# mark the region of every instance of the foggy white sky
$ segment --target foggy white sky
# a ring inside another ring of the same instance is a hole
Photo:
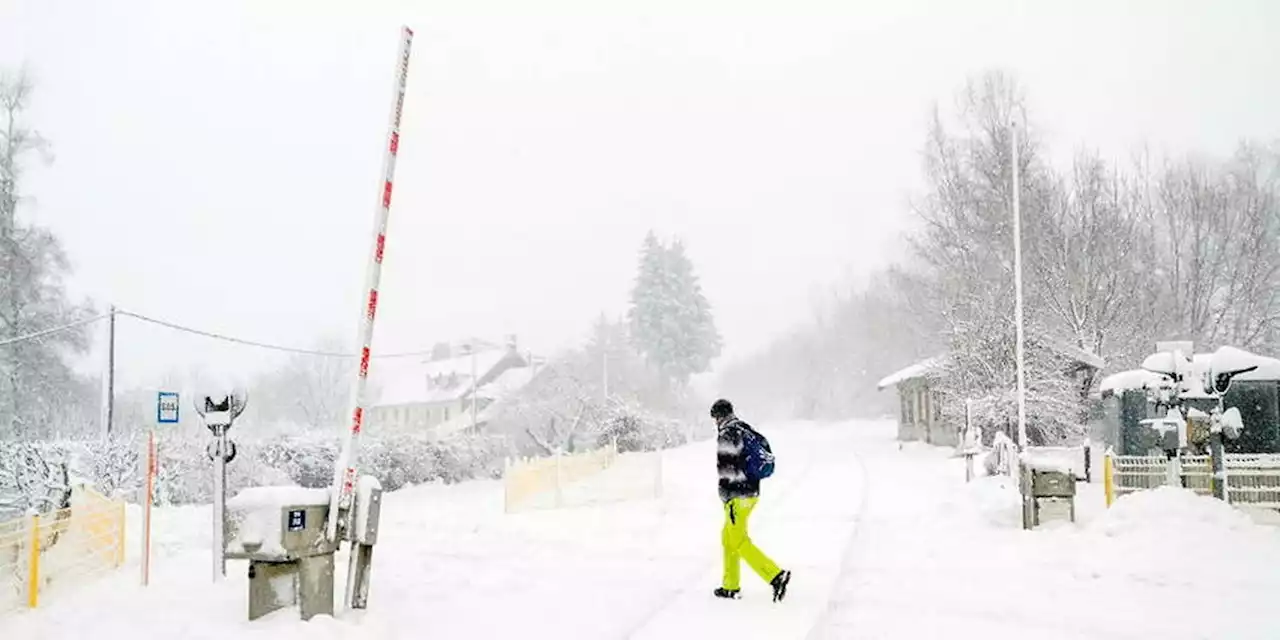
[[[259,340],[309,346],[321,332],[354,338],[400,23],[416,30],[375,351],[407,350],[466,335],[519,334],[523,344],[544,351],[578,340],[598,312],[623,313],[641,238],[647,229],[684,236],[727,342],[726,357],[742,356],[808,316],[814,292],[896,257],[931,101],[947,100],[968,75],[995,65],[1017,72],[1030,90],[1035,117],[1060,159],[1085,145],[1119,157],[1144,142],[1159,150],[1228,153],[1242,137],[1280,139],[1280,5],[1262,0],[1226,2],[1052,3],[840,3],[840,12],[812,4],[638,3],[588,17],[568,2],[541,3],[541,15],[473,1],[322,3],[277,1],[0,0],[0,66],[27,65],[39,83],[33,118],[55,147],[56,161],[32,175],[33,215],[59,232],[75,265],[74,290],[104,303]],[[120,346],[121,371],[143,384],[163,368],[188,366],[196,342],[124,323]],[[262,354],[219,347],[212,352],[225,367]]]

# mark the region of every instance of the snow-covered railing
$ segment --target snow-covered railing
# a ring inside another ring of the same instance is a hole
[[[1140,490],[1157,488],[1168,484],[1168,460],[1162,456],[1110,456],[1111,473],[1108,492],[1111,499]]]
[[[111,500],[86,487],[78,487],[73,490],[70,508],[0,522],[0,612],[38,606],[42,593],[74,585],[121,566],[124,560],[125,528],[125,510],[123,501]]]
[[[1120,496],[1137,491],[1171,485],[1184,488],[1206,496],[1213,496],[1213,460],[1209,455],[1181,455],[1170,459],[1163,456],[1123,456],[1113,455],[1107,457],[1107,495],[1109,504]],[[1263,508],[1280,509],[1280,454],[1225,454],[1224,459],[1226,496],[1229,503]]]
[[[1224,460],[1227,477],[1226,487],[1228,500],[1232,503],[1265,508],[1280,509],[1280,454],[1226,454]]]

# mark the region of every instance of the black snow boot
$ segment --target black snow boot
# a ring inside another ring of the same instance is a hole
[[[791,578],[791,571],[782,570],[770,583],[773,588],[773,602],[780,602],[785,598],[789,582]]]
[[[740,599],[740,590],[730,590],[723,588],[716,588],[713,593],[717,598],[734,599]]]

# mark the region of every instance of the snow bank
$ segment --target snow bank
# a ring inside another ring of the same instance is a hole
[[[1246,513],[1220,500],[1175,487],[1160,487],[1152,490],[1135,492],[1122,497],[1100,517],[1086,526],[1086,531],[1105,534],[1110,537],[1153,538],[1176,538],[1193,546],[1223,539],[1234,532],[1251,533],[1259,532],[1276,535],[1270,528],[1259,527]]]
[[[963,461],[943,460],[911,450],[880,456],[869,442],[858,451],[867,464],[872,491],[843,583],[835,592],[824,638],[938,638],[970,636],[993,640],[1127,640],[1135,638],[1190,640],[1217,638],[1272,640],[1280,637],[1280,617],[1273,615],[1275,594],[1280,592],[1280,532],[1221,502],[1172,488],[1135,493],[1106,508],[1101,483],[1077,484],[1077,522],[1053,521],[1031,531],[1022,530],[1017,479],[995,475],[964,483]]]

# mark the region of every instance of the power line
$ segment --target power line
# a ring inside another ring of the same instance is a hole
[[[248,340],[213,332],[193,328],[128,311],[118,309],[115,313],[181,332],[202,336],[217,340],[288,353],[325,357],[348,358],[355,358],[358,354],[305,349],[272,344]],[[386,354],[372,354],[372,358],[392,358],[419,357],[430,355],[431,351],[418,351]]]
[[[15,337],[0,340],[0,346],[6,346],[17,343],[42,338],[54,334],[66,331],[99,321],[107,318],[111,315],[109,313],[77,321],[63,325]]]
[[[116,314],[184,333],[192,334],[227,342],[288,353],[321,357],[356,358],[358,354],[305,349],[254,341],[209,331],[194,328],[116,308]],[[111,312],[51,328],[14,337],[0,340],[0,347],[41,338],[97,322],[110,317]],[[431,351],[416,351],[385,354],[372,354],[372,358],[393,358],[420,357],[431,355]]]

